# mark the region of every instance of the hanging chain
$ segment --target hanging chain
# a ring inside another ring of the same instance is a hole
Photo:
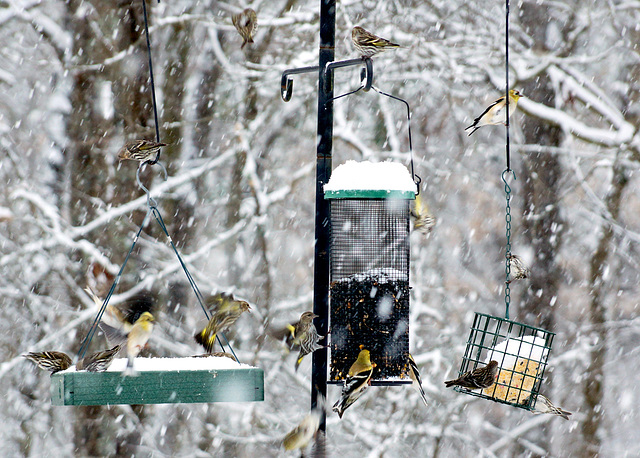
[[[510,204],[511,192],[511,188],[506,180],[506,174],[510,172],[513,174],[514,181],[516,178],[515,173],[507,169],[503,172],[502,177],[506,197],[505,220],[506,234],[505,257],[505,318],[509,320],[510,292],[511,256],[511,219],[512,221]]]

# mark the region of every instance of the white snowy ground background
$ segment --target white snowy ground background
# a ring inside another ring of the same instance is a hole
[[[314,0],[231,2],[178,0],[149,3],[154,64],[164,148],[162,158],[170,177],[164,182],[157,167],[142,172],[142,179],[153,192],[171,234],[203,292],[233,291],[253,305],[228,334],[241,360],[265,370],[264,403],[92,408],[51,407],[48,376],[20,356],[27,351],[51,349],[76,353],[97,310],[83,290],[89,284],[103,296],[124,258],[146,209],[146,199],[135,183],[135,163],[117,164],[116,151],[128,138],[154,138],[141,3],[74,0],[14,0],[0,3],[0,174],[4,183],[0,197],[0,416],[0,448],[4,456],[281,456],[280,440],[309,411],[310,357],[294,373],[294,357],[266,335],[268,330],[312,307],[317,80],[314,75],[295,76],[293,99],[284,104],[278,91],[283,69],[318,64],[319,1]],[[640,218],[637,169],[640,162],[640,1],[511,1],[510,84],[524,93],[511,127],[513,251],[531,265],[532,279],[512,285],[511,318],[557,332],[542,392],[573,414],[571,421],[521,410],[445,390],[442,382],[457,373],[474,311],[503,316],[505,195],[500,175],[505,168],[505,129],[485,126],[469,138],[463,129],[504,90],[504,3],[452,0],[348,1],[337,4],[336,59],[357,57],[348,40],[356,23],[404,46],[374,59],[375,86],[411,101],[415,167],[423,182],[423,198],[438,222],[430,236],[412,234],[411,350],[421,370],[430,405],[427,409],[409,387],[373,388],[340,419],[330,413],[327,426],[329,456],[484,456],[638,456],[639,390],[636,374],[640,361],[638,305]],[[191,337],[205,319],[164,236],[151,220],[133,254],[112,303],[118,305],[144,287],[155,295],[158,321],[145,356],[187,356],[201,352]],[[405,106],[371,92],[335,101],[334,166],[350,159],[409,163]],[[260,22],[254,44],[243,49],[229,17],[248,5],[257,10]],[[359,69],[336,72],[336,95],[358,86]],[[332,385],[328,402],[334,402],[340,389]],[[105,348],[97,335],[90,350]]]

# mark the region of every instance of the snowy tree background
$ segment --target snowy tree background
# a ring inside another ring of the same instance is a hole
[[[89,285],[104,296],[146,212],[146,199],[135,183],[135,163],[118,164],[116,152],[126,139],[154,137],[141,1],[91,2],[84,0],[14,0],[0,3],[0,142],[3,191],[0,195],[0,313],[1,447],[4,456],[282,456],[281,439],[309,410],[310,360],[295,374],[293,358],[266,331],[312,308],[317,80],[313,75],[295,77],[293,99],[284,104],[278,89],[283,69],[317,64],[319,11],[318,0],[258,0],[251,3],[182,0],[148,4],[162,139],[169,180],[149,166],[141,176],[158,201],[169,230],[203,293],[229,289],[250,301],[254,313],[242,317],[228,335],[241,360],[265,369],[265,399],[263,403],[92,407],[51,407],[48,378],[20,356],[28,351],[50,349],[76,353],[97,311],[83,289]],[[328,456],[638,456],[639,386],[629,375],[638,364],[640,206],[637,171],[640,160],[640,1],[512,1],[510,45],[511,84],[526,95],[511,120],[513,247],[532,267],[532,281],[512,285],[511,318],[557,333],[542,393],[574,414],[570,422],[446,391],[442,381],[457,373],[473,313],[504,314],[504,128],[487,126],[468,138],[463,128],[504,90],[504,1],[347,1],[337,4],[336,59],[356,57],[348,38],[356,23],[405,46],[375,59],[375,86],[411,101],[414,154],[426,201],[439,222],[430,236],[412,235],[411,347],[432,404],[427,409],[409,387],[373,388],[339,420],[333,413],[328,416]],[[111,303],[119,304],[146,288],[155,295],[160,313],[148,354],[183,357],[200,352],[191,336],[205,319],[166,239],[153,220],[145,230]],[[372,92],[335,101],[334,166],[350,159],[409,163],[404,106]],[[254,44],[243,49],[229,17],[248,5],[258,11],[259,27]],[[336,94],[358,86],[359,69],[337,71]],[[339,387],[329,386],[329,403],[337,399]],[[104,347],[97,337],[91,349]]]

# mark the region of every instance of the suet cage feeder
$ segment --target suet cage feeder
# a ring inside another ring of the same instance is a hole
[[[453,389],[459,392],[528,410],[532,410],[537,400],[555,334],[546,330],[506,319],[479,313],[476,313],[467,344],[459,375],[483,366],[493,360],[497,361],[499,370],[497,380],[491,387],[480,390],[471,390],[457,386]]]
[[[331,219],[330,258],[330,314],[331,358],[329,383],[342,383],[361,348],[369,349],[372,361],[376,366],[372,379],[372,385],[390,385],[410,383],[408,379],[402,380],[406,373],[409,349],[409,313],[410,297],[409,274],[410,246],[410,201],[415,199],[415,186],[408,171],[401,164],[385,163],[355,163],[399,170],[402,177],[406,176],[406,186],[397,187],[397,180],[387,184],[383,178],[377,183],[378,189],[371,185],[365,189],[341,189],[342,180],[335,187],[332,180],[325,188],[325,199],[330,199]],[[347,175],[367,173],[366,166],[364,171],[350,170]],[[341,177],[340,168],[336,168],[332,179]]]

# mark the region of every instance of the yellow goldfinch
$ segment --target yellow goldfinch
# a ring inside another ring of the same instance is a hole
[[[418,231],[424,234],[429,234],[436,223],[436,218],[430,213],[427,205],[422,202],[421,194],[418,194],[415,199],[414,203],[414,207],[410,214],[414,219],[413,231]]]
[[[193,336],[196,342],[202,345],[208,353],[212,352],[217,333],[229,327],[246,311],[250,311],[251,308],[247,302],[235,299],[232,294],[222,293],[218,293],[210,298],[207,302],[207,304],[212,312],[212,315],[207,325],[202,331],[198,332]]]
[[[538,414],[551,414],[559,416],[565,419],[565,420],[569,420],[569,416],[573,414],[572,413],[555,406],[549,399],[542,395],[538,393],[536,404],[531,413]]]
[[[134,375],[133,363],[135,359],[146,344],[152,333],[155,319],[152,314],[148,312],[144,312],[133,325],[127,337],[127,342],[126,344],[128,361],[125,373],[129,375]]]
[[[467,130],[473,128],[473,130],[467,135],[471,135],[482,126],[489,125],[506,124],[506,109],[505,96],[502,96],[490,105],[481,115],[474,119],[474,122],[469,126],[464,129]],[[509,117],[515,112],[519,98],[522,96],[518,91],[513,89],[509,91]]]
[[[412,381],[412,386],[415,390],[419,392],[423,401],[426,407],[429,403],[427,402],[426,395],[422,386],[422,383],[418,368],[411,354],[408,354],[408,361],[409,369],[408,373]]]
[[[333,409],[341,418],[345,410],[357,400],[366,390],[370,383],[375,365],[370,361],[370,351],[362,348],[356,360],[349,369],[348,375],[344,383],[340,399],[334,404]]]
[[[49,371],[52,375],[57,372],[65,370],[71,366],[72,362],[71,358],[63,352],[53,351],[45,351],[41,352],[31,352],[22,356],[35,363],[40,368],[44,370]]]

